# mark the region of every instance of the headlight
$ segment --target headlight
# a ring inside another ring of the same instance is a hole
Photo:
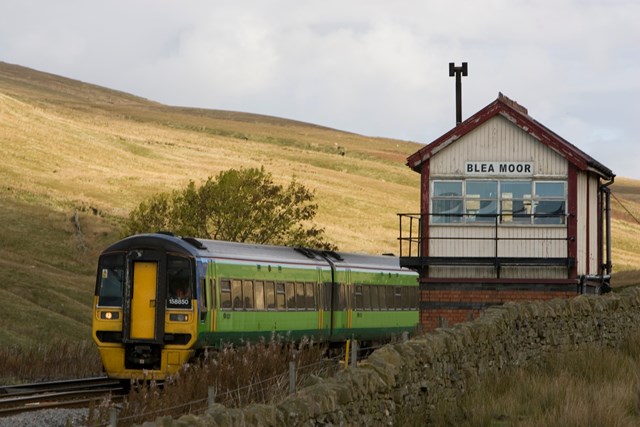
[[[189,315],[187,314],[170,314],[169,319],[171,320],[169,321],[184,322],[188,322],[189,320]]]
[[[107,320],[115,320],[119,319],[119,312],[115,311],[101,311],[100,314],[100,319]]]

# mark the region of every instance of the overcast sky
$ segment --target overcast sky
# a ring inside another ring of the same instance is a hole
[[[455,79],[448,75],[448,62],[468,62],[469,75],[463,79],[463,119],[495,100],[500,91],[529,109],[530,115],[620,175],[640,179],[640,0],[481,0],[330,1],[278,0],[274,1],[62,0],[0,0],[0,60],[119,90],[171,105],[251,112],[299,120],[357,133],[428,143],[455,126]]]

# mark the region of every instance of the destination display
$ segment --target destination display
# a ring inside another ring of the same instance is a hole
[[[489,175],[496,176],[533,176],[533,162],[465,162],[465,175],[480,176],[485,176]]]

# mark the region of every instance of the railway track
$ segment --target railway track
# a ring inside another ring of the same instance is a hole
[[[103,377],[44,382],[0,387],[0,417],[42,409],[46,409],[66,407],[80,407],[87,406],[92,402],[98,400],[107,395],[118,395],[123,393],[124,389],[118,381]]]

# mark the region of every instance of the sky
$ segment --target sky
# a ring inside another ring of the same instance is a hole
[[[468,76],[462,78],[462,112],[464,120],[496,99],[499,91],[527,108],[531,116],[602,163],[619,176],[640,179],[640,1],[636,0],[385,0],[252,0],[126,0],[0,0],[0,60],[122,91],[170,105],[249,112],[293,119],[365,135],[429,143],[455,126],[455,78],[449,76],[447,64],[468,62]]]

